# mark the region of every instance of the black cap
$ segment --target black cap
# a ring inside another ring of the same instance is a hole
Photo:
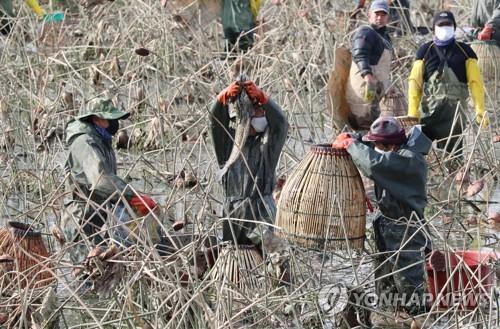
[[[433,25],[434,27],[438,24],[445,21],[452,23],[455,28],[456,28],[456,23],[455,18],[452,12],[448,11],[442,11],[435,14],[433,20]]]

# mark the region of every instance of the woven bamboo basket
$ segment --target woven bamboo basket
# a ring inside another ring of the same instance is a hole
[[[213,277],[220,282],[230,282],[236,286],[243,293],[261,292],[265,291],[265,283],[263,279],[265,269],[263,259],[259,251],[252,245],[237,245],[229,244],[223,247],[215,264],[213,273]]]
[[[408,106],[405,95],[398,90],[394,90],[391,92],[386,94],[383,98],[380,104],[380,110],[382,116],[402,116],[406,114]]]
[[[408,133],[412,127],[418,124],[419,124],[419,119],[414,117],[406,116],[399,116],[395,117],[400,123],[405,130],[406,133]]]
[[[297,245],[307,248],[319,250],[328,249],[332,250],[341,249],[359,249],[363,248],[365,234],[366,212],[366,200],[364,187],[359,173],[346,150],[332,148],[330,144],[314,145],[311,150],[299,164],[286,183],[278,203],[277,223],[282,229],[279,234],[283,237],[287,237]]]
[[[0,254],[6,254],[12,256],[15,261],[14,269],[20,274],[19,279],[21,287],[40,288],[52,283],[55,279],[50,269],[52,266],[48,260],[49,253],[44,243],[40,232],[34,231],[30,225],[18,222],[9,221],[6,227],[0,228]]]
[[[495,41],[478,41],[471,43],[471,47],[477,55],[478,59],[478,64],[480,68],[484,81],[498,81],[500,78],[500,50]]]
[[[414,117],[404,116],[398,116],[400,117],[396,117],[402,126],[405,130],[406,134],[408,134],[411,128],[416,125],[420,123],[418,119]],[[438,157],[434,149],[432,147],[429,153],[425,157],[425,158],[431,170],[434,166],[439,164]]]

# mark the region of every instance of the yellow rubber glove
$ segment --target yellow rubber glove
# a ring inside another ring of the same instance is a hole
[[[363,96],[363,100],[367,103],[372,103],[380,101],[382,91],[382,87],[380,83],[378,82],[375,83],[365,82],[365,86]]]
[[[420,119],[421,115],[419,109],[423,91],[424,73],[424,60],[418,60],[414,62],[409,78],[409,88],[408,93],[409,97],[408,104],[408,111],[407,115],[411,117],[415,117]]]
[[[253,16],[254,22],[255,22],[259,12],[261,5],[262,0],[250,0],[250,8]]]
[[[39,4],[37,0],[25,0],[28,5],[32,10],[35,13],[39,16],[44,16],[45,14],[45,12]]]
[[[484,86],[482,76],[476,59],[470,58],[466,60],[465,66],[466,70],[466,75],[471,96],[474,102],[475,109],[476,115],[476,121],[479,125],[482,121],[482,126],[485,127],[489,125],[489,121],[487,117],[483,118],[485,114],[485,97]]]

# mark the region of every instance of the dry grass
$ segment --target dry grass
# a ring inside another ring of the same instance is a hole
[[[325,289],[337,283],[360,289],[373,289],[372,258],[376,255],[368,242],[366,252],[348,256],[340,253],[306,251],[295,248],[288,250],[295,283],[287,288],[267,283],[273,267],[266,263],[254,273],[267,288],[248,293],[209,274],[199,278],[194,267],[206,238],[217,235],[222,198],[221,187],[213,180],[217,167],[208,131],[208,105],[218,91],[231,81],[239,66],[222,56],[223,42],[220,24],[198,14],[197,5],[175,8],[169,1],[164,9],[158,0],[128,2],[114,1],[89,9],[70,12],[61,28],[45,28],[42,35],[39,22],[21,6],[14,31],[10,37],[1,39],[0,58],[0,92],[1,118],[0,211],[4,220],[30,221],[41,228],[53,253],[48,262],[58,264],[54,270],[59,279],[56,302],[46,289],[22,290],[15,279],[1,281],[0,312],[9,314],[11,328],[28,328],[31,318],[42,327],[53,328],[53,324],[41,323],[57,319],[61,328],[331,328],[332,312],[325,311]],[[183,231],[193,239],[167,258],[160,256],[146,239],[106,260],[97,260],[91,265],[99,269],[92,278],[102,298],[83,293],[87,284],[70,277],[72,267],[63,256],[70,243],[60,246],[48,235],[50,226],[59,221],[65,197],[64,144],[60,134],[69,120],[87,100],[101,94],[110,95],[118,106],[134,114],[125,128],[132,139],[132,149],[118,151],[120,174],[139,190],[152,194],[165,211],[160,221],[167,236],[172,236],[172,220],[186,220],[189,224]],[[307,152],[310,144],[329,141],[334,133],[329,114],[325,112],[326,85],[336,45],[348,41],[350,24],[345,13],[352,1],[288,1],[278,7],[265,2],[260,14],[262,25],[258,28],[255,47],[240,58],[249,75],[281,105],[287,114],[291,127],[278,169],[280,174],[288,174]],[[433,167],[426,225],[434,236],[436,245],[445,251],[487,244],[491,248],[498,249],[498,232],[487,228],[486,212],[498,178],[498,144],[493,144],[493,136],[498,134],[498,120],[491,115],[489,129],[479,129],[472,123],[466,133],[465,166],[474,180],[485,179],[483,192],[468,198],[453,182],[458,169],[448,170],[451,159],[440,153]],[[439,320],[440,328],[455,328],[479,323],[485,328],[498,327],[498,298],[492,298],[489,306],[465,313],[454,307]],[[411,36],[397,41],[399,55],[395,61],[393,78],[403,91],[417,43]],[[193,187],[170,183],[183,170],[199,183]],[[490,87],[487,99],[487,110],[495,111],[499,104],[495,87]],[[152,52],[148,57],[138,56],[133,50],[143,46]],[[469,5],[456,0],[452,5],[459,9]],[[479,225],[468,225],[466,219],[476,217]],[[441,218],[452,215],[452,222],[444,225]],[[438,314],[428,319],[437,322]]]

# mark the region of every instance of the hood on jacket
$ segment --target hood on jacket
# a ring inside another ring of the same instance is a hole
[[[425,155],[427,155],[430,150],[432,145],[432,141],[422,132],[422,125],[416,125],[412,128],[408,134],[407,141],[402,147],[411,151]]]
[[[71,145],[71,144],[75,138],[83,134],[94,135],[98,137],[100,137],[95,128],[91,123],[84,122],[79,120],[73,119],[67,124],[66,131],[66,136],[65,141],[67,146]]]

